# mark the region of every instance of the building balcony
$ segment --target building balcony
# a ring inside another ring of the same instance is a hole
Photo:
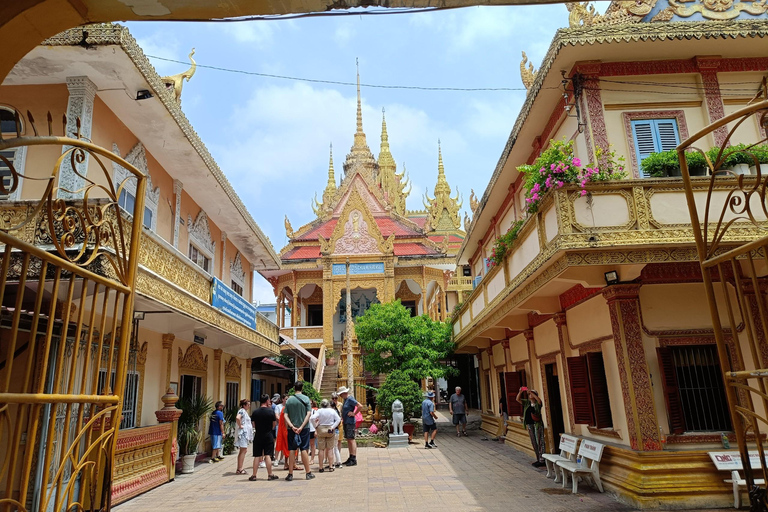
[[[454,291],[458,292],[467,291],[471,291],[473,286],[473,277],[454,277],[449,280],[448,284],[447,291]]]
[[[313,345],[318,343],[321,344],[323,340],[323,326],[298,326],[294,327],[288,327],[280,328],[280,335],[294,340],[302,345],[309,344]],[[310,347],[313,348],[320,348],[319,347]]]
[[[604,272],[616,270],[621,281],[631,281],[637,278],[645,265],[651,263],[698,261],[682,179],[664,178],[595,183],[588,185],[588,195],[582,197],[577,186],[568,186],[552,191],[542,202],[538,212],[525,220],[517,238],[500,263],[490,268],[453,316],[453,327],[457,348],[461,350],[479,336],[491,339],[506,338],[505,330],[520,331],[528,328],[528,313],[551,314],[561,311],[560,296],[578,284],[588,289],[606,286]],[[715,223],[731,193],[739,188],[735,177],[715,179],[709,221]],[[736,222],[728,231],[724,243],[751,240],[761,236],[762,230],[745,219]],[[694,194],[700,218],[704,219],[705,205],[710,178],[693,178]],[[767,221],[759,204],[752,208],[758,223]],[[744,189],[754,184],[755,177],[744,176]],[[729,211],[724,218],[725,223],[737,216]]]
[[[254,345],[271,353],[276,353],[279,342],[279,328],[262,315],[254,312],[255,320],[255,329],[235,319],[212,305],[212,287],[214,278],[195,264],[177,249],[150,230],[143,228],[141,239],[139,259],[139,270],[136,282],[136,291],[138,295],[162,304],[152,308],[145,299],[137,300],[136,309],[165,309],[165,305],[173,310]],[[36,203],[25,201],[0,203],[0,228],[18,225],[33,214]],[[26,242],[53,250],[46,228],[41,227],[43,219],[39,218],[10,233]],[[112,271],[108,265],[102,265],[97,271],[109,275]],[[103,200],[93,200],[89,205],[105,204]],[[71,202],[74,209],[82,206],[82,202]]]

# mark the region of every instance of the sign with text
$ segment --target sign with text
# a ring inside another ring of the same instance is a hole
[[[211,305],[228,316],[244,324],[252,329],[256,330],[256,308],[250,303],[227,286],[221,281],[214,276],[212,286],[212,296]]]
[[[384,274],[385,270],[383,262],[371,262],[369,263],[350,263],[350,275],[375,274]],[[332,274],[335,276],[342,275],[346,275],[346,264],[333,264]]]
[[[741,458],[741,454],[738,452],[728,451],[730,452],[709,452],[710,457],[718,470],[739,470],[743,469]],[[749,451],[750,465],[753,469],[761,467],[759,457],[759,453],[756,451]],[[766,463],[768,463],[768,454],[766,457]]]

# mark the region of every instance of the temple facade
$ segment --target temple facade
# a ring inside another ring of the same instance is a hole
[[[462,204],[458,192],[453,193],[446,178],[440,147],[437,152],[437,180],[432,197],[424,197],[424,211],[410,211],[405,206],[411,188],[404,171],[399,172],[389,146],[386,119],[382,117],[381,145],[377,159],[370,150],[364,133],[358,75],[357,122],[353,145],[343,164],[343,174],[338,184],[331,150],[327,183],[320,200],[315,196],[312,207],[317,219],[295,230],[286,216],[285,225],[289,243],[280,253],[281,269],[261,272],[273,286],[276,296],[281,337],[288,342],[287,349],[295,354],[309,352],[313,356],[297,357],[301,365],[319,357],[319,368],[324,365],[325,355],[345,356],[345,330],[347,319],[346,290],[346,262],[350,263],[351,314],[353,318],[362,315],[372,304],[399,299],[415,315],[427,314],[434,319],[445,320],[470,281],[454,275],[456,254],[464,239],[459,210]],[[338,374],[334,365],[324,370],[326,387],[335,387],[335,378],[347,382],[347,364],[340,364]],[[363,369],[355,348],[354,378],[364,381]]]

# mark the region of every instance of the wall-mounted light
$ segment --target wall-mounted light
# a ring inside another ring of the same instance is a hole
[[[613,270],[612,270],[610,271],[609,271],[604,274],[605,280],[607,285],[613,285],[618,283],[619,281],[619,277],[617,271]]]
[[[148,90],[138,90],[136,96],[136,100],[144,100],[149,99],[153,97],[152,93]]]
[[[133,319],[136,320],[144,320],[145,318],[145,312],[143,311],[134,311],[133,315]]]

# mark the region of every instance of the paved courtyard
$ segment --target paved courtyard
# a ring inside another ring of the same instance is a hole
[[[299,471],[293,483],[282,480],[287,473],[281,469],[274,472],[281,477],[279,481],[266,481],[266,469],[259,469],[259,481],[249,482],[247,476],[235,475],[237,457],[229,456],[219,464],[199,464],[193,475],[177,475],[176,480],[117,507],[117,512],[132,512],[156,510],[181,510],[188,512],[219,510],[243,510],[255,507],[261,510],[276,510],[329,511],[353,505],[351,510],[396,512],[403,511],[450,510],[480,511],[484,510],[529,511],[631,511],[608,494],[601,494],[585,485],[578,495],[573,495],[545,477],[545,472],[532,467],[528,457],[507,446],[487,440],[485,433],[471,430],[468,438],[459,438],[450,435],[449,426],[443,421],[436,442],[438,449],[426,450],[422,444],[413,444],[406,449],[359,448],[358,453],[358,466],[321,474],[313,467],[317,478],[307,481]],[[253,463],[249,455],[246,464]],[[346,449],[341,454],[346,459]]]

